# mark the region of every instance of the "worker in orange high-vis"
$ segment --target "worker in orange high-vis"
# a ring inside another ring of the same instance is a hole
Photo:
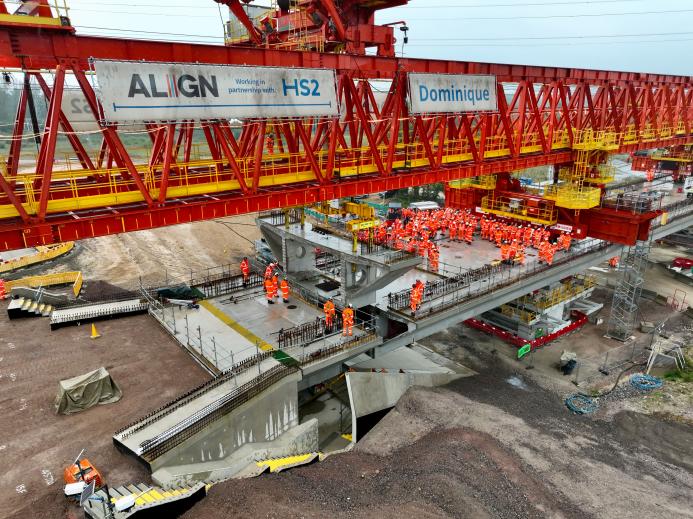
[[[285,278],[283,278],[280,283],[279,287],[281,291],[282,297],[284,303],[289,303],[289,300],[290,290],[288,282]]]
[[[619,264],[620,257],[619,256],[615,256],[615,257],[610,258],[609,262],[609,266],[612,268],[618,268]]]
[[[244,257],[240,265],[241,272],[243,276],[243,282],[244,286],[248,282],[250,273],[250,267],[249,262],[247,257]]]
[[[346,308],[342,312],[343,326],[343,330],[342,332],[343,336],[353,336],[354,315],[354,311],[351,304]]]
[[[266,137],[265,141],[268,153],[273,155],[274,151],[274,138],[273,134],[268,134]]]
[[[501,252],[501,261],[506,262],[509,258],[509,245],[506,243],[502,243],[501,248],[500,246]]]
[[[413,284],[410,293],[410,307],[412,315],[414,316],[418,307],[420,300],[419,299],[420,295],[417,284]]]
[[[274,272],[274,268],[275,264],[274,263],[270,263],[266,268],[264,274],[264,278],[267,279],[271,279]]]
[[[264,281],[264,286],[266,294],[268,304],[274,304],[275,291],[274,286],[274,285],[271,278],[266,278]]]
[[[279,289],[279,283],[278,274],[276,271],[271,279],[273,285],[273,289],[274,297],[277,298],[279,297],[278,291]]]
[[[325,323],[327,330],[331,330],[333,326],[336,311],[335,306],[331,298],[324,303],[323,308],[325,316]]]

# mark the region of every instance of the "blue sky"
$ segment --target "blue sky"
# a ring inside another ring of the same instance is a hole
[[[410,28],[410,43],[405,48],[405,55],[414,57],[605,69],[693,75],[693,0],[412,0],[408,6],[384,11],[378,17],[378,23],[406,20]],[[186,39],[198,42],[221,43],[223,35],[218,7],[212,0],[185,1],[181,0],[67,0],[71,9],[70,16],[80,33],[117,35],[155,39]],[[222,7],[222,17],[228,18],[227,10]]]

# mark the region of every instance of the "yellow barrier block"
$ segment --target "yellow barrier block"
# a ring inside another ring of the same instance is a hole
[[[261,468],[268,467],[271,473],[278,472],[285,468],[291,467],[309,462],[320,455],[317,453],[309,453],[301,455],[270,459],[256,462],[257,466]]]

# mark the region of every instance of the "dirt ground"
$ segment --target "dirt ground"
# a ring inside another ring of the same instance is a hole
[[[575,416],[566,409],[561,396],[536,384],[527,371],[498,353],[496,340],[460,326],[424,341],[428,347],[448,346],[440,351],[480,372],[478,376],[461,379],[441,389],[412,388],[386,417],[360,441],[353,452],[336,455],[319,464],[249,480],[222,483],[212,488],[208,497],[183,517],[187,518],[258,517],[346,517],[498,518],[513,517],[693,517],[693,431],[691,425],[665,421],[638,413],[620,412],[610,418]]]
[[[190,271],[224,264],[240,262],[243,256],[254,254],[254,241],[261,237],[254,222],[255,215],[244,215],[212,221],[199,222],[78,241],[73,252],[48,264],[37,266],[19,271],[9,279],[42,273],[53,273],[76,270],[81,270],[87,283],[91,280],[105,280],[116,286],[128,288],[137,287],[140,277],[145,284],[163,283],[166,278],[182,280],[189,279]]]
[[[91,340],[89,326],[63,328],[52,332],[46,319],[32,318],[9,321],[4,310],[0,312],[0,486],[0,518],[31,517],[51,519],[83,517],[82,511],[67,502],[63,495],[63,468],[74,460],[82,449],[86,449],[86,456],[102,473],[109,484],[117,485],[149,481],[149,474],[138,461],[117,451],[111,440],[115,431],[204,381],[209,377],[149,316],[145,315],[97,323],[100,339]],[[60,380],[84,373],[105,366],[124,393],[122,399],[116,403],[97,407],[69,416],[55,415],[53,404]]]
[[[185,518],[270,517],[343,518],[536,517],[693,517],[693,424],[660,416],[653,395],[631,395],[627,399],[607,401],[596,415],[585,417],[569,414],[562,400],[576,389],[569,377],[561,377],[554,368],[563,349],[594,357],[615,345],[604,337],[607,322],[598,326],[590,324],[535,354],[533,371],[512,358],[516,350],[494,338],[460,325],[422,341],[427,347],[480,373],[440,389],[411,389],[396,407],[348,453],[333,456],[320,463],[274,475],[219,484]],[[149,480],[142,465],[116,451],[110,438],[114,431],[206,379],[205,373],[146,316],[100,323],[101,340],[90,341],[87,327],[49,331],[47,323],[38,319],[10,322],[0,313],[0,517],[26,517],[31,509],[35,517],[78,518],[82,513],[62,498],[62,469],[82,449],[113,485]],[[68,257],[34,269],[43,272],[83,270],[89,292],[104,283],[132,288],[141,276],[145,283],[185,277],[194,269],[228,263],[252,252],[251,242],[259,237],[252,215],[82,241]],[[122,401],[69,417],[56,417],[51,406],[60,380],[104,365],[125,391]],[[667,307],[644,305],[641,318],[657,322],[672,313]],[[599,290],[594,297],[606,304],[602,314],[608,318],[611,291]],[[672,325],[686,325],[682,316],[675,316]],[[650,336],[637,332],[636,341],[647,341]],[[679,389],[685,398],[690,398],[691,387]],[[36,274],[28,268],[22,275]]]

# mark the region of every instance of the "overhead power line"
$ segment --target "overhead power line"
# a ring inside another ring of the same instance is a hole
[[[463,38],[417,38],[417,41],[439,41],[443,42],[466,41],[511,41],[534,40],[550,40],[573,39],[592,39],[615,38],[645,37],[656,36],[666,36],[689,35],[693,34],[693,32],[672,32],[668,33],[649,33],[627,34],[601,35],[591,35],[587,34],[583,35],[568,36],[564,35],[544,36],[516,37],[491,37],[481,38],[477,37]]]
[[[530,19],[567,19],[589,17],[631,16],[642,15],[676,14],[693,12],[693,9],[682,9],[680,10],[646,11],[634,12],[604,13],[571,14],[567,15],[540,15],[516,16],[484,17],[457,17],[453,18],[447,17],[441,20],[440,18],[421,18],[417,17],[414,21],[484,21],[507,20]]]
[[[481,47],[485,48],[490,47],[532,47],[541,48],[543,47],[566,46],[572,47],[576,46],[611,45],[616,45],[627,44],[631,45],[652,44],[657,44],[670,42],[674,43],[678,42],[693,41],[693,38],[677,38],[677,39],[637,40],[598,42],[554,42],[532,43],[519,43],[513,42],[496,44],[490,43],[484,43],[476,44],[472,43],[466,44],[452,44],[446,45],[438,43],[436,44],[424,44],[410,43],[407,47],[438,48],[462,48]]]
[[[80,25],[75,25],[75,27],[80,28],[98,30],[102,30],[120,32],[135,33],[159,35],[176,36],[180,36],[198,38],[219,39],[223,39],[223,36],[205,35],[182,33],[177,33],[157,31],[153,31],[129,29],[112,28]],[[98,34],[90,34],[93,36],[101,36]]]
[[[517,3],[475,4],[463,5],[457,4],[453,5],[449,4],[425,5],[408,5],[401,8],[404,9],[416,9],[451,8],[458,9],[479,8],[502,7],[522,7],[555,6],[565,6],[572,7],[576,5],[596,5],[622,3],[648,2],[650,0],[586,0],[574,1],[572,0],[568,2],[527,2]]]

